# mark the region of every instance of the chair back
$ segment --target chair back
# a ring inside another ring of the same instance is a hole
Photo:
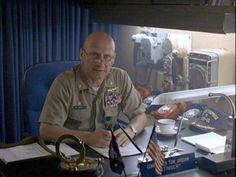
[[[53,80],[54,80],[57,75],[66,70],[71,68],[75,65],[79,64],[79,61],[55,61],[57,62],[42,63],[34,65],[28,68],[25,73],[24,78],[23,101],[24,106],[23,115],[23,137],[31,135],[34,136],[38,136],[39,134],[39,124],[38,122],[43,105],[49,89]]]

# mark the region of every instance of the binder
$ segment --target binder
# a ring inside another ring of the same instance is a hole
[[[0,148],[0,170],[3,176],[10,177],[30,177],[34,176],[35,177],[39,176],[54,175],[57,173],[57,168],[60,160],[56,157],[58,156],[53,155],[48,152],[40,145],[37,142],[23,145],[18,145],[7,148]]]

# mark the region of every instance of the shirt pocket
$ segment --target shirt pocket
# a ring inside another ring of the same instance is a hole
[[[119,105],[116,105],[116,106],[104,108],[105,117],[117,117],[118,116],[120,111],[118,110],[120,110]]]
[[[91,110],[88,107],[84,106],[75,106],[71,108],[67,119],[65,123],[65,125],[67,128],[83,130],[89,130],[89,126]]]

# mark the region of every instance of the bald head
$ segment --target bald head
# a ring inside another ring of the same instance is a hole
[[[80,50],[80,55],[81,65],[82,71],[86,77],[87,80],[90,86],[100,86],[103,81],[109,73],[114,63],[116,54],[115,53],[115,45],[114,41],[111,36],[104,32],[92,32],[86,39],[83,46]]]
[[[101,46],[105,46],[109,47],[111,51],[115,52],[115,45],[114,41],[111,36],[104,32],[94,32],[92,33],[88,36],[84,42],[83,47],[84,48],[86,49],[91,48],[96,48]]]

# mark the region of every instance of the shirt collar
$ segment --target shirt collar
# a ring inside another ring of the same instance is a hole
[[[76,77],[77,86],[78,90],[84,90],[89,89],[89,85],[87,83],[81,76],[82,75],[81,72],[81,65],[79,65],[75,68],[73,69],[75,69]],[[113,69],[111,69],[111,70],[107,77],[106,77],[104,82],[106,82],[100,86],[104,85],[105,88],[112,88],[116,87],[116,85],[114,81],[113,74],[112,76]]]

